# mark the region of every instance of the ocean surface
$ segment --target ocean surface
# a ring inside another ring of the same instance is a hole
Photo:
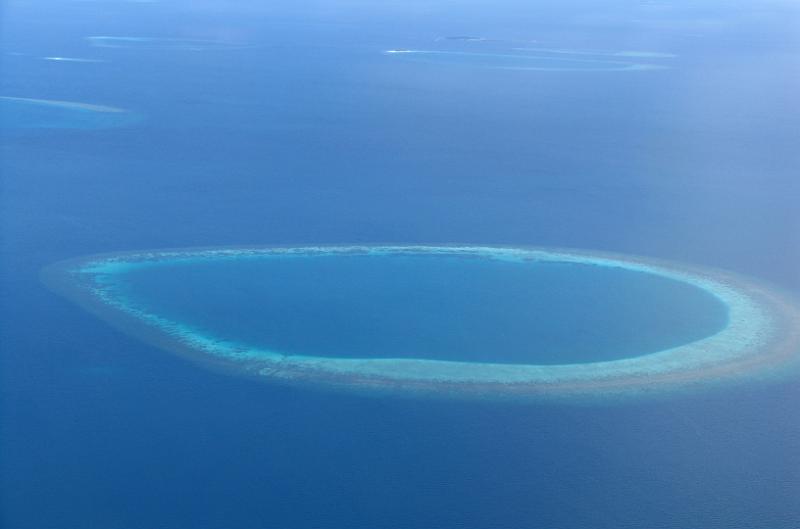
[[[9,529],[491,528],[797,529],[800,518],[800,383],[791,377],[682,395],[615,403],[545,404],[368,396],[276,385],[213,370],[130,337],[45,288],[38,277],[44,265],[89,254],[162,248],[277,245],[463,243],[575,248],[640,255],[741,273],[800,297],[800,104],[800,6],[789,0],[641,2],[308,1],[294,2],[5,0],[0,6],[0,362],[0,525]],[[183,298],[220,271],[200,270],[184,283],[148,283],[162,304]],[[353,334],[313,327],[304,346],[341,356]],[[625,336],[649,314],[625,305],[630,325],[618,325],[615,338],[630,345],[644,336]],[[210,324],[227,325],[200,304],[175,303]],[[441,286],[436,268],[416,261],[413,274]],[[501,287],[517,293],[504,277],[482,276],[490,296]],[[509,320],[478,302],[474,319]],[[543,289],[539,278],[515,279],[520,288]],[[384,321],[395,339],[408,338],[393,319]],[[216,302],[243,307],[222,288]],[[529,330],[521,326],[509,340],[522,344]],[[470,303],[462,290],[445,302]],[[347,270],[354,287],[363,271]],[[514,300],[503,296],[504,310],[512,312]]]

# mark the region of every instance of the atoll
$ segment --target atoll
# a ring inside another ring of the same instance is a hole
[[[332,246],[161,250],[93,256],[54,264],[42,272],[46,285],[121,329],[152,344],[232,372],[290,384],[314,385],[373,393],[521,399],[598,399],[658,395],[776,377],[795,372],[800,358],[800,310],[790,297],[757,281],[726,272],[637,257],[570,250],[506,247],[462,246]],[[565,263],[614,268],[649,274],[691,285],[717,298],[727,309],[727,323],[712,335],[660,351],[609,361],[548,365],[450,361],[409,358],[342,358],[288,354],[282,351],[244,345],[210,335],[207,331],[141,308],[113,287],[118,279],[133,270],[168,263],[195,261],[226,261],[287,256],[301,257],[355,255],[403,256],[420,254],[453,256],[525,263]]]

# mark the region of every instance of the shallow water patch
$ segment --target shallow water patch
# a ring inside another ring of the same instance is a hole
[[[11,130],[40,129],[78,129],[89,130],[122,127],[134,124],[142,120],[139,115],[125,109],[109,106],[70,101],[0,96],[0,128]]]
[[[666,68],[662,65],[627,61],[576,55],[541,53],[532,53],[523,51],[483,52],[439,50],[394,49],[383,52],[387,55],[405,60],[409,60],[426,63],[453,66],[536,71],[573,71],[577,72],[630,71],[656,70]]]
[[[141,50],[156,50],[197,52],[233,50],[245,48],[245,45],[216,40],[183,38],[169,38],[138,36],[91,36],[86,38],[92,46],[100,48],[107,48]]]

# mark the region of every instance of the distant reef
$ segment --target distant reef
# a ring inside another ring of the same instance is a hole
[[[0,122],[0,128],[8,130],[59,129],[74,129],[87,130],[113,128],[128,126],[140,121],[142,116],[124,109],[110,106],[81,102],[21,97],[0,96],[0,113],[4,117]]]

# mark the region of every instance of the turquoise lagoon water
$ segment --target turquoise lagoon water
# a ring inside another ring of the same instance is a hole
[[[409,255],[331,254],[156,261],[114,275],[114,296],[145,312],[187,325],[215,338],[292,355],[367,358],[413,358],[496,363],[565,364],[612,360],[655,352],[710,336],[726,326],[727,308],[711,294],[692,285],[661,276],[622,268],[563,262],[515,262],[467,256],[420,254]]]

